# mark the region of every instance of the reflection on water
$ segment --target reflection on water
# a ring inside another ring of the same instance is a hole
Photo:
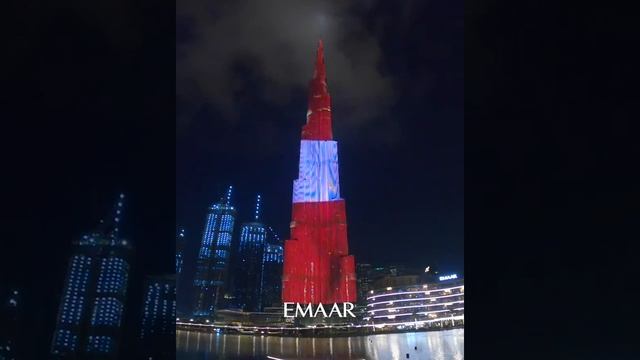
[[[464,329],[454,330],[347,337],[325,338],[305,338],[217,334],[183,331],[177,331],[177,360],[198,359],[362,359],[406,359],[409,353],[409,359],[450,360],[464,359]]]

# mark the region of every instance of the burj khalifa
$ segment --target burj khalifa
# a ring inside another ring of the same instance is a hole
[[[326,79],[323,44],[321,40],[318,46],[314,73],[310,86],[306,124],[302,127],[298,177],[293,183],[293,195],[292,218],[290,225],[290,239],[285,241],[282,295],[283,301],[310,304],[356,302],[356,282],[354,257],[349,254],[348,248],[345,200],[340,197],[338,152],[337,141],[333,140],[331,102]]]

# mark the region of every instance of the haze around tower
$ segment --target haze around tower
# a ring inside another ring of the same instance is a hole
[[[296,92],[305,92],[312,65],[314,48],[320,38],[324,40],[326,53],[331,55],[331,63],[328,70],[332,91],[343,100],[338,110],[342,112],[341,120],[345,126],[358,127],[387,111],[393,100],[392,79],[380,72],[381,50],[374,34],[361,17],[371,2],[359,1],[349,5],[345,2],[297,1],[286,0],[268,1],[223,2],[223,7],[218,1],[214,12],[204,1],[191,0],[178,8],[177,86],[179,99],[191,103],[194,113],[201,104],[210,105],[221,111],[226,121],[238,121],[234,114],[238,96],[252,86],[238,69],[244,65],[253,75],[270,84],[258,95],[265,101],[280,105],[288,103]],[[189,113],[183,113],[182,122],[189,122]]]

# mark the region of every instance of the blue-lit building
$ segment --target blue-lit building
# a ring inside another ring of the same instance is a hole
[[[262,261],[262,266],[260,306],[263,310],[266,307],[277,307],[281,305],[281,294],[283,258],[284,251],[282,243],[269,243],[265,245]],[[275,238],[271,237],[271,241],[278,241],[279,240],[276,235]]]
[[[261,201],[261,196],[258,195],[253,221],[241,224],[240,237],[237,250],[234,255],[234,269],[233,273],[234,285],[234,301],[236,306],[246,311],[259,311],[261,307],[260,305],[262,266],[263,255],[267,237],[267,227],[259,221]]]
[[[145,285],[144,298],[142,312],[142,320],[139,337],[141,346],[141,358],[152,360],[153,359],[166,359],[175,357],[175,333],[176,295],[176,277],[172,275],[146,277]]]
[[[108,224],[103,222],[99,231],[85,235],[73,243],[73,254],[70,258],[58,313],[57,321],[53,336],[51,350],[52,358],[79,358],[114,359],[118,357],[124,308],[126,297],[132,247],[127,240],[120,238],[118,228],[120,221],[124,195],[121,194],[116,202],[114,216]]]
[[[231,202],[232,187],[230,186],[225,197],[210,207],[207,217],[200,248],[198,253],[196,273],[194,278],[195,298],[193,312],[194,316],[212,316],[216,307],[224,305],[224,293],[228,280],[228,274],[232,243],[232,238],[236,216],[236,211]]]

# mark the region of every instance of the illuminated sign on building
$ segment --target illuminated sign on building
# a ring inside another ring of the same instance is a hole
[[[458,279],[457,274],[450,274],[452,275],[440,276],[439,279],[441,281],[449,280],[454,279]]]
[[[339,186],[337,141],[324,141],[302,140],[300,150],[299,178],[294,181],[293,198],[293,203],[313,202],[332,201],[340,199]]]

